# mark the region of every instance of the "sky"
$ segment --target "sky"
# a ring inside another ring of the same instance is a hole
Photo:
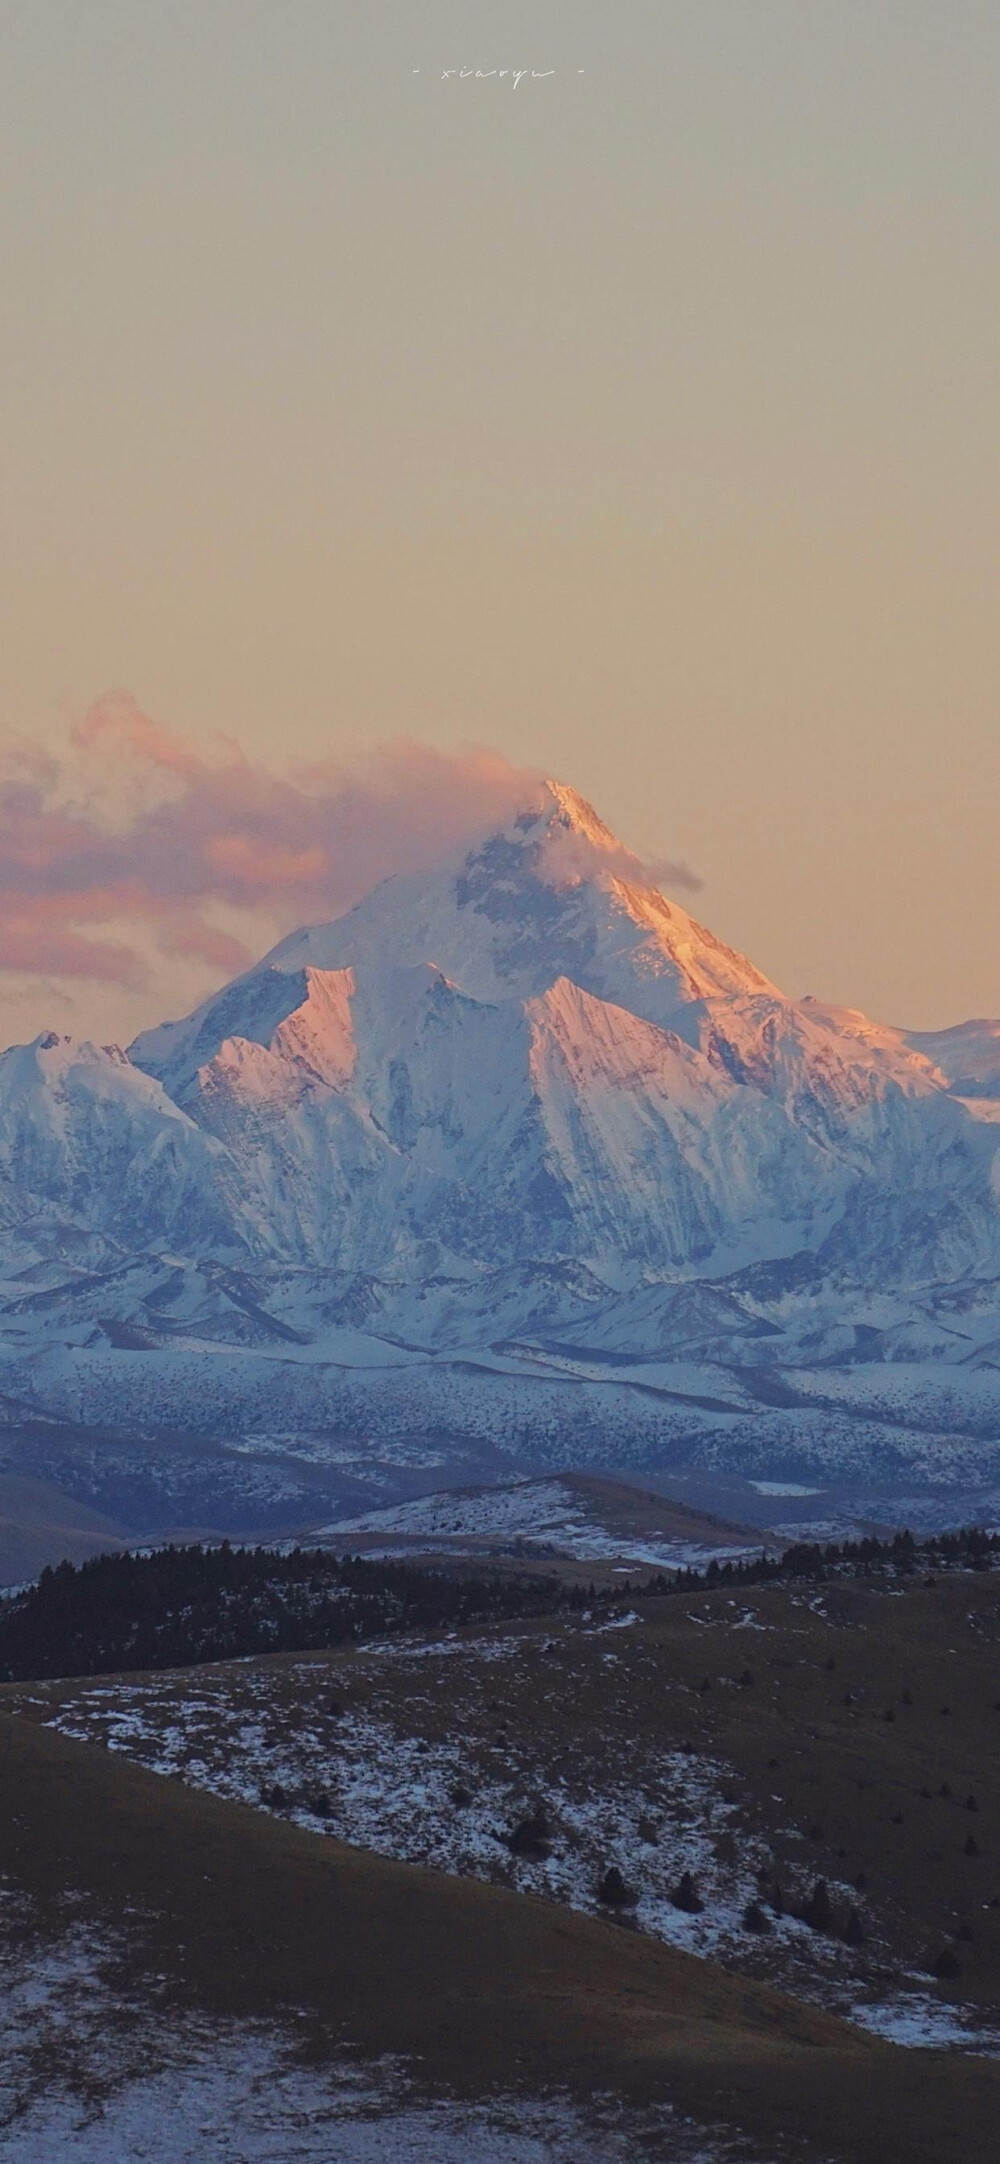
[[[676,897],[792,994],[811,993],[917,1029],[1000,1012],[997,817],[1000,804],[1000,9],[985,0],[318,0],[4,0],[0,20],[0,1043],[50,1027],[115,1039],[188,1006],[299,920],[344,908],[377,876],[424,860],[548,771],[572,783],[643,858],[669,861]]]

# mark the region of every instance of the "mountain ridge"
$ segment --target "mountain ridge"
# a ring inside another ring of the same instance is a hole
[[[910,1034],[818,1000],[792,1000],[655,888],[650,874],[573,791],[547,782],[514,819],[429,872],[387,880],[335,922],[295,933],[187,1017],[141,1034],[126,1052],[49,1036],[0,1056],[0,1387],[66,1408],[70,1375],[87,1419],[114,1419],[151,1361],[149,1389],[194,1420],[194,1349],[211,1346],[230,1422],[260,1394],[250,1340],[286,1348],[270,1354],[263,1426],[303,1417],[298,1365],[314,1362],[318,1400],[377,1431],[398,1384],[317,1386],[331,1359],[345,1374],[397,1373],[395,1343],[425,1361],[418,1426],[450,1406],[495,1403],[498,1375],[522,1392],[544,1372],[563,1462],[582,1386],[619,1431],[639,1382],[602,1382],[604,1353],[664,1368],[661,1404],[732,1405],[741,1423],[791,1393],[810,1364],[853,1370],[864,1353],[915,1372],[925,1352],[957,1373],[1000,1359],[1000,1138],[991,1095],[1000,1024]],[[673,1293],[701,1286],[700,1375]],[[357,1369],[346,1313],[377,1318]],[[248,1273],[245,1299],[222,1297],[219,1270]],[[732,1282],[734,1307],[712,1307],[708,1287]],[[577,1348],[574,1366],[545,1350],[548,1337]],[[663,1450],[676,1447],[677,1420],[662,1412]],[[748,1389],[748,1343],[763,1379]]]

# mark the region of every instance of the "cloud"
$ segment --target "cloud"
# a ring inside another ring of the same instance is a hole
[[[204,962],[214,972],[233,973],[249,964],[254,952],[218,915],[264,914],[276,933],[341,912],[386,875],[423,868],[474,835],[509,820],[536,795],[542,776],[479,747],[450,753],[403,740],[351,764],[322,763],[278,772],[220,735],[202,750],[150,719],[123,693],[100,700],[73,732],[62,758],[15,750],[0,767],[0,971],[95,979],[133,991],[148,980],[148,949]],[[669,867],[673,883],[696,884],[684,867]],[[627,852],[630,876],[650,877]]]
[[[586,878],[598,868],[623,884],[645,888],[667,886],[693,892],[701,887],[702,881],[685,863],[673,860],[643,858],[611,836],[594,841],[585,834],[568,831],[553,837],[548,844],[546,859],[549,868],[556,867],[559,875],[567,881]]]
[[[147,974],[140,956],[125,943],[110,940],[94,941],[80,935],[68,921],[65,905],[50,908],[37,896],[27,906],[4,894],[0,899],[0,970],[21,974],[45,973],[59,977],[90,978],[135,990],[143,988]]]

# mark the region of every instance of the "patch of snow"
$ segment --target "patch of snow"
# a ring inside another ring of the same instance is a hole
[[[750,1484],[759,1494],[780,1497],[806,1498],[822,1492],[818,1488],[795,1483],[769,1480],[753,1479]]]
[[[905,1992],[883,2002],[863,2002],[852,2007],[851,2020],[887,2041],[911,2048],[949,2049],[977,2056],[1000,2056],[1000,2029],[977,2025],[976,2010],[947,2003],[920,1992]]]
[[[400,2062],[369,2063],[342,2052],[324,2066],[302,2061],[294,2026],[193,2018],[157,2005],[164,1977],[129,1978],[127,2006],[113,1969],[122,1949],[107,1935],[73,1925],[58,1940],[0,1947],[0,2141],[8,2164],[112,2164],[290,2164],[459,2164],[633,2164],[650,2139],[669,2137],[676,2164],[720,2164],[745,2152],[745,2145],[695,2127],[667,2106],[650,2113],[630,2113],[610,2098],[596,2098],[586,2114],[563,2096],[499,2095],[479,2105],[421,2093]]]

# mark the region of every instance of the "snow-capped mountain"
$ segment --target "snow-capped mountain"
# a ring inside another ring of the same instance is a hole
[[[697,1044],[706,1000],[779,996],[765,977],[652,887],[639,865],[574,791],[550,782],[516,820],[434,871],[386,880],[343,918],[289,935],[253,970],[186,1020],[143,1034],[132,1049],[137,1062],[177,1086],[237,1028],[261,1042],[282,1002],[269,972],[433,967],[474,1001],[498,1003],[541,997],[562,976],[596,997]]]
[[[237,1227],[243,1208],[233,1166],[219,1146],[171,1100],[159,1083],[136,1067],[119,1047],[99,1047],[52,1033],[0,1056],[0,1223],[15,1240],[40,1242],[76,1233],[83,1241],[107,1239],[125,1248],[152,1243],[243,1245]]]
[[[143,1035],[130,1056],[234,1154],[267,1251],[361,1268],[405,1264],[430,1243],[434,1268],[571,1254],[611,1269],[703,1265],[816,1248],[840,1227],[866,1267],[883,1264],[887,1239],[902,1269],[932,1270],[936,1228],[958,1197],[968,1222],[969,1264],[997,1251],[991,1140],[973,1132],[943,1069],[903,1035],[849,1011],[785,999],[765,977],[642,879],[641,869],[576,793],[553,784],[509,827],[432,873],[387,881],[340,921],[295,934],[188,1020]]]
[[[949,1090],[967,1100],[1000,1100],[1000,1022],[979,1019],[937,1032],[908,1034],[905,1042],[913,1049],[929,1058],[946,1079]]]
[[[580,1431],[579,1404],[606,1404],[611,1459],[632,1433],[656,1450],[633,1362],[662,1402],[699,1409],[698,1436],[794,1403],[806,1368],[932,1359],[955,1375],[1000,1365],[1000,1126],[1000,1024],[913,1036],[814,1000],[795,1002],[666,898],[573,790],[547,783],[512,823],[429,873],[387,880],[340,920],[296,933],[189,1017],[142,1034],[127,1053],[49,1037],[0,1057],[0,1221],[6,1304],[0,1316],[0,1390],[71,1419],[299,1430],[310,1390],[317,1426],[374,1433],[457,1421],[464,1432],[512,1418],[529,1457],[542,1449],[539,1422],[521,1417],[532,1389],[547,1432]]]

